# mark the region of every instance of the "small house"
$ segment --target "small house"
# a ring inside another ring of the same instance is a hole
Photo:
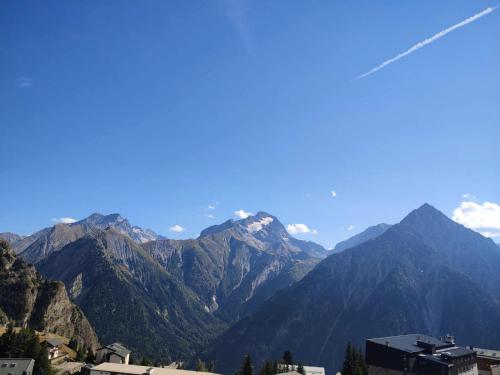
[[[111,362],[111,363],[124,364],[128,365],[129,363],[130,355],[131,351],[119,343],[114,343],[101,348],[96,351],[96,363]]]

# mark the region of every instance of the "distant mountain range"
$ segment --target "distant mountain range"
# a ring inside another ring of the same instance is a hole
[[[34,264],[48,256],[52,253],[61,249],[66,245],[74,241],[95,230],[104,230],[108,228],[113,228],[122,234],[126,235],[138,243],[142,243],[163,238],[151,230],[145,229],[135,226],[130,225],[129,221],[118,214],[103,215],[98,213],[95,213],[84,219],[70,224],[57,224],[52,227],[45,228],[37,232],[30,236],[23,237],[16,241],[13,241],[16,235],[10,234],[11,240],[7,239],[16,253],[20,254],[27,261]]]
[[[168,240],[132,225],[118,214],[106,215],[94,214],[74,224],[58,224],[12,243],[19,255],[36,266],[43,275],[51,279],[63,281],[72,300],[82,308],[95,328],[100,340],[104,342],[121,341],[136,352],[157,359],[167,360],[186,359],[193,355],[230,325],[257,309],[260,304],[280,290],[299,280],[329,252],[318,244],[293,238],[275,216],[262,212],[239,221],[230,221],[205,229],[196,240]],[[155,240],[144,241],[155,236]]]
[[[424,205],[377,237],[328,257],[300,281],[282,290],[262,304],[257,311],[234,325],[218,338],[206,353],[207,358],[217,358],[217,370],[227,373],[236,369],[242,356],[248,352],[257,363],[268,358],[279,358],[283,351],[289,348],[302,363],[325,366],[330,373],[339,369],[347,341],[362,345],[365,338],[387,336],[413,332],[428,333],[435,336],[441,336],[451,332],[464,344],[496,348],[500,347],[500,305],[498,301],[500,293],[500,256],[497,247],[492,241],[452,221],[433,207]]]
[[[33,267],[27,264],[10,249],[7,242],[0,238],[0,324],[11,322],[16,326],[28,326],[36,330],[56,333],[66,337],[75,339],[78,345],[90,348],[97,349],[99,345],[96,334],[80,309],[71,302],[63,284],[59,282],[44,280]]]
[[[279,358],[284,350],[291,350],[298,360],[309,365],[325,366],[329,372],[338,370],[348,340],[360,346],[366,337],[385,336],[419,331],[436,336],[453,333],[462,344],[500,348],[500,271],[500,250],[493,241],[454,222],[427,203],[394,225],[379,224],[337,245],[332,252],[317,244],[293,238],[276,217],[264,212],[236,221],[230,220],[203,230],[197,239],[170,240],[132,225],[118,214],[106,215],[94,214],[74,224],[58,224],[27,237],[5,235],[19,256],[34,264],[43,277],[64,282],[68,295],[78,305],[94,327],[101,342],[120,341],[132,349],[136,356],[144,355],[157,360],[188,360],[199,356],[216,361],[217,372],[228,373],[236,371],[244,354],[249,353],[257,364],[265,359]]]

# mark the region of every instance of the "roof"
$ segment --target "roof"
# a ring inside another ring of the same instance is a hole
[[[118,355],[122,357],[127,357],[125,356],[129,354],[132,352],[120,343],[114,343],[112,344],[106,346],[106,347],[114,352]]]
[[[26,371],[29,367],[34,365],[34,359],[26,358],[0,358],[0,375],[6,375],[10,374],[15,375],[22,375],[24,371]]]
[[[494,350],[490,349],[478,348],[474,347],[473,349],[476,353],[478,356],[483,357],[488,357],[488,358],[500,360],[500,350]]]
[[[386,346],[403,351],[409,353],[418,353],[424,351],[423,347],[417,345],[417,341],[430,345],[435,345],[436,349],[442,349],[454,346],[454,344],[444,342],[440,340],[433,337],[421,334],[407,334],[409,335],[404,335],[385,337],[368,339],[367,341],[373,342],[382,345]]]
[[[454,359],[455,358],[459,358],[459,357],[471,355],[475,353],[474,350],[469,349],[461,347],[455,347],[450,349],[438,352],[442,355],[446,357]]]
[[[62,339],[58,338],[48,338],[44,341],[46,342],[51,346],[56,347],[62,345],[64,343]]]
[[[189,375],[200,374],[199,372],[193,371],[176,369],[134,365],[130,365],[113,363],[105,362],[93,367],[91,371],[97,371],[117,373],[124,374],[136,375],[140,375],[148,373],[155,375]]]

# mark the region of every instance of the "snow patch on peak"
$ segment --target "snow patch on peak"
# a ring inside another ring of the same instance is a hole
[[[271,217],[265,217],[258,221],[256,221],[248,225],[247,228],[250,232],[256,232],[262,230],[263,227],[270,224],[273,220],[273,218]]]

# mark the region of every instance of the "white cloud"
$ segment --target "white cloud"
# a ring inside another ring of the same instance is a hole
[[[176,224],[172,226],[169,229],[169,231],[179,233],[184,232],[186,229],[180,225]]]
[[[17,81],[17,86],[22,89],[31,88],[33,85],[33,80],[28,77],[22,76],[24,77],[20,77]]]
[[[215,215],[211,214],[207,214],[206,216],[211,219],[215,219]]]
[[[349,225],[347,228],[347,230],[351,231],[355,229],[355,226],[353,225]]]
[[[261,221],[256,221],[248,225],[247,229],[251,232],[254,232],[259,231],[265,226],[269,224],[273,221],[273,218],[271,217],[265,217],[260,220]]]
[[[464,199],[477,200],[477,197],[474,195],[470,193],[464,193],[463,195],[462,193],[462,198]]]
[[[214,205],[208,205],[207,208],[207,210],[215,210],[216,208],[216,206]]]
[[[70,224],[76,222],[77,220],[73,218],[69,217],[61,217],[59,218],[52,218],[51,221],[57,223]]]
[[[379,65],[367,72],[357,77],[359,78],[357,79],[366,77],[401,59],[432,43],[437,40],[454,31],[465,26],[470,23],[474,22],[482,17],[491,13],[499,7],[497,6],[495,7],[489,7],[477,14],[468,18],[463,21],[458,23],[439,32],[431,37],[424,40],[414,45],[410,48],[394,57],[385,61]]]
[[[500,205],[492,202],[479,203],[471,201],[463,201],[453,212],[453,220],[488,237],[500,237]]]
[[[301,234],[310,233],[317,234],[317,231],[314,229],[310,229],[307,225],[300,223],[296,223],[298,224],[288,224],[287,227],[287,231],[291,234]]]
[[[330,192],[331,196],[335,198],[336,196],[337,198],[337,194],[336,191],[332,190]]]
[[[243,209],[239,209],[241,210],[234,211],[234,215],[240,218],[240,219],[244,219],[249,218],[247,217],[254,215],[250,212],[244,211]]]

